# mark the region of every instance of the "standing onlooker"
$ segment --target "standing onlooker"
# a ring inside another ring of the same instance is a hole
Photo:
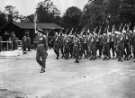
[[[28,33],[27,38],[27,46],[29,52],[31,49],[31,39]]]
[[[22,46],[23,54],[26,54],[27,42],[27,38],[25,34],[24,37],[22,39]]]
[[[14,32],[12,32],[11,38],[13,45],[13,50],[17,49],[17,38]]]

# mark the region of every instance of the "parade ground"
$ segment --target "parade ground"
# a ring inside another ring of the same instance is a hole
[[[40,73],[40,67],[36,62],[35,57],[35,53],[36,53],[33,49],[32,51],[25,55],[17,56],[11,56],[7,57],[1,56],[0,59],[0,98],[135,98],[135,64],[133,60],[121,62],[119,62],[115,59],[111,60],[107,60],[103,61],[102,59],[98,59],[94,61],[91,61],[87,59],[83,59],[78,63],[74,63],[73,59],[66,60],[62,59],[56,60],[56,57],[52,49],[48,51],[49,55],[47,59],[46,73]]]

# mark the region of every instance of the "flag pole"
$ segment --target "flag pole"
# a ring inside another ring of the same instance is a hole
[[[37,26],[37,14],[35,10],[34,21],[34,25],[35,35],[37,32],[36,33]]]

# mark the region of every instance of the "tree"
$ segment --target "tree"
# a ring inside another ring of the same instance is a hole
[[[43,1],[39,3],[38,2],[38,6],[36,10],[37,15],[38,19],[38,22],[54,22],[56,17],[60,15],[60,12],[56,7],[51,0],[45,0]]]
[[[15,6],[9,5],[8,4],[5,8],[5,12],[8,16],[8,21],[13,21],[14,20],[15,21],[19,19],[19,13],[16,9]]]
[[[133,22],[131,23],[135,22],[135,17],[134,19],[135,15],[135,1],[133,0],[121,0],[120,9],[120,17],[121,21],[128,23],[126,22]]]
[[[0,29],[6,22],[6,17],[4,13],[0,11]]]
[[[63,23],[66,29],[67,28],[77,28],[80,24],[80,18],[82,14],[82,12],[79,8],[75,7],[71,7],[67,9],[63,17]]]
[[[133,0],[89,0],[89,1],[85,6],[83,10],[83,14],[81,20],[81,24],[84,25],[86,24],[87,25],[92,28],[96,26],[98,26],[102,24],[108,24],[109,22],[109,25],[117,24],[120,25],[120,23],[124,23],[133,22],[131,23],[135,22],[135,1]]]
[[[99,25],[102,25],[105,21],[106,17],[104,8],[103,4],[103,0],[96,0],[94,1],[88,2],[85,6],[83,10],[83,13],[81,19],[81,24],[88,27],[89,28],[93,28]]]

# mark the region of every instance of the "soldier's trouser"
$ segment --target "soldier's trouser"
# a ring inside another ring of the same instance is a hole
[[[126,51],[125,56],[127,59],[131,54],[131,50],[130,45],[126,45],[125,47]]]
[[[96,59],[96,48],[92,49],[92,58],[95,59]]]
[[[133,48],[133,55],[135,59],[135,45]]]
[[[115,55],[115,51],[114,42],[110,42],[110,49],[112,49],[112,54],[114,58]]]
[[[43,68],[47,67],[46,66],[46,63],[47,53],[44,48],[39,48],[38,50],[37,48],[36,59],[39,65]]]
[[[23,52],[24,54],[26,51],[26,45],[24,45],[22,46]]]
[[[82,50],[85,57],[89,56],[88,55],[88,48],[87,43],[83,43],[83,49]]]
[[[75,58],[75,61],[78,61],[79,59],[79,47],[78,46],[74,46],[73,49],[74,54]]]
[[[103,53],[105,57],[110,57],[110,49],[108,44],[105,44],[104,46]]]
[[[57,58],[58,60],[59,56],[59,49],[54,49],[55,54],[56,52]]]
[[[54,47],[53,48],[55,53],[57,57],[55,58],[58,59],[59,57],[59,44],[58,43],[54,43]]]
[[[65,45],[64,51],[64,55],[65,59],[68,59],[69,57],[70,50],[68,44],[66,47]]]
[[[27,47],[29,52],[31,49],[31,45],[28,45]]]
[[[97,45],[97,50],[99,50],[99,55],[101,58],[102,54],[102,48],[104,48],[100,45]]]
[[[101,58],[102,54],[102,46],[99,46],[99,55]]]
[[[73,57],[73,45],[70,45],[69,47],[71,58]]]
[[[124,52],[124,49],[121,47],[117,47],[117,54],[118,60],[122,60]]]
[[[64,57],[64,53],[63,46],[61,46],[60,49],[62,55],[62,59]]]

